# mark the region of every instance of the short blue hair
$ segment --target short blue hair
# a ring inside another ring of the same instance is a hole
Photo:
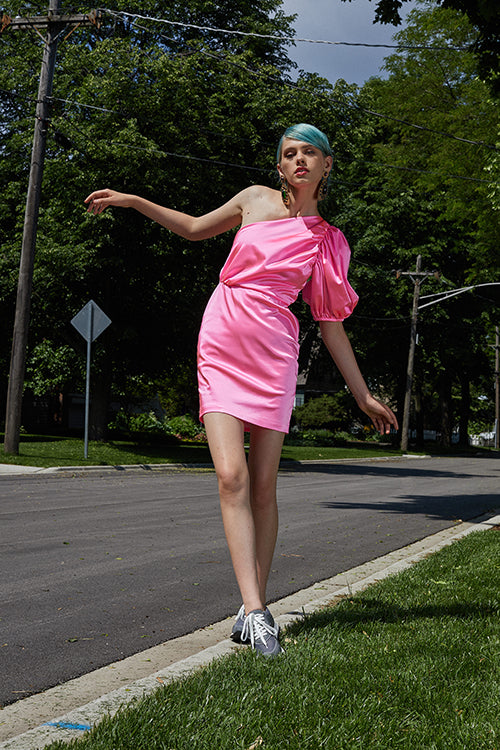
[[[284,140],[288,138],[308,143],[321,150],[324,156],[334,156],[327,137],[324,133],[314,126],[306,123],[300,123],[287,128],[280,140],[277,151],[277,161],[279,164]]]

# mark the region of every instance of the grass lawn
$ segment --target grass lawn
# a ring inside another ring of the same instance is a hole
[[[213,750],[321,750],[480,750],[500,748],[499,702],[500,644],[500,531],[494,529],[473,533],[414,566],[288,628],[282,639],[287,654],[269,662],[244,647],[183,679],[160,688],[154,694],[131,705],[112,718],[106,718],[80,740],[52,743],[46,750]]]
[[[89,442],[88,460],[84,460],[84,445],[82,439],[49,436],[21,435],[19,456],[5,455],[3,448],[3,440],[0,449],[0,463],[47,467],[55,466],[118,465],[172,463],[211,463],[208,445],[201,443],[182,443],[178,445],[151,445],[129,441]],[[400,451],[389,446],[385,446],[374,443],[361,443],[346,447],[312,447],[284,446],[282,455],[284,459],[293,460],[344,458],[366,458],[388,455],[401,455]]]

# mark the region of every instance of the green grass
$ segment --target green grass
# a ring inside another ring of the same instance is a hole
[[[213,750],[260,749],[265,750],[356,750],[492,750],[500,747],[498,691],[500,618],[499,605],[500,534],[497,529],[472,534],[405,571],[313,615],[287,629],[282,640],[287,654],[268,663],[245,647],[184,679],[158,689],[155,693],[123,709],[115,718],[106,718],[80,740],[52,743],[49,750]]]
[[[205,444],[185,443],[173,446],[169,445],[152,445],[137,443],[130,441],[89,442],[88,459],[84,459],[84,443],[82,439],[45,436],[21,436],[18,456],[7,455],[0,446],[0,462],[5,463],[45,467],[58,466],[117,465],[171,463],[209,463],[210,459],[208,448]]]
[[[0,463],[4,463],[43,467],[62,466],[153,464],[164,463],[211,463],[208,445],[201,443],[182,443],[178,445],[147,444],[130,441],[89,442],[88,459],[84,459],[84,444],[82,439],[48,436],[22,435],[18,456],[6,455],[3,449],[3,441],[0,450]],[[293,460],[344,458],[367,458],[384,455],[400,455],[400,451],[373,443],[350,447],[310,447],[284,446],[282,455],[284,459]]]

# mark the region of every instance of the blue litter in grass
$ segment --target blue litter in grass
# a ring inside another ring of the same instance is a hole
[[[76,724],[65,722],[60,721],[58,722],[47,722],[43,725],[49,726],[58,727],[56,728],[75,730],[86,731],[91,729],[91,725],[81,724]]]

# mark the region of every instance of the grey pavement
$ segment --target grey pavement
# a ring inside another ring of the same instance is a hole
[[[134,677],[145,678],[151,667],[143,650],[160,647],[168,641],[175,648],[169,663],[183,657],[182,637],[192,642],[192,631],[202,632],[201,645],[214,628],[220,641],[222,621],[226,634],[231,629],[227,616],[235,613],[240,604],[222,534],[214,473],[120,469],[111,471],[84,472],[79,469],[0,476],[0,506],[2,570],[2,699],[7,705],[0,717],[0,740],[7,710],[31,705],[39,692],[87,674],[97,691],[108,692],[93,676],[116,669],[116,665],[135,660]],[[307,463],[279,472],[281,527],[273,573],[272,599],[281,600],[341,572],[361,566],[430,536],[458,528],[462,522],[498,508],[500,461],[496,458],[426,458],[377,461]],[[26,715],[20,731],[30,727]]]

